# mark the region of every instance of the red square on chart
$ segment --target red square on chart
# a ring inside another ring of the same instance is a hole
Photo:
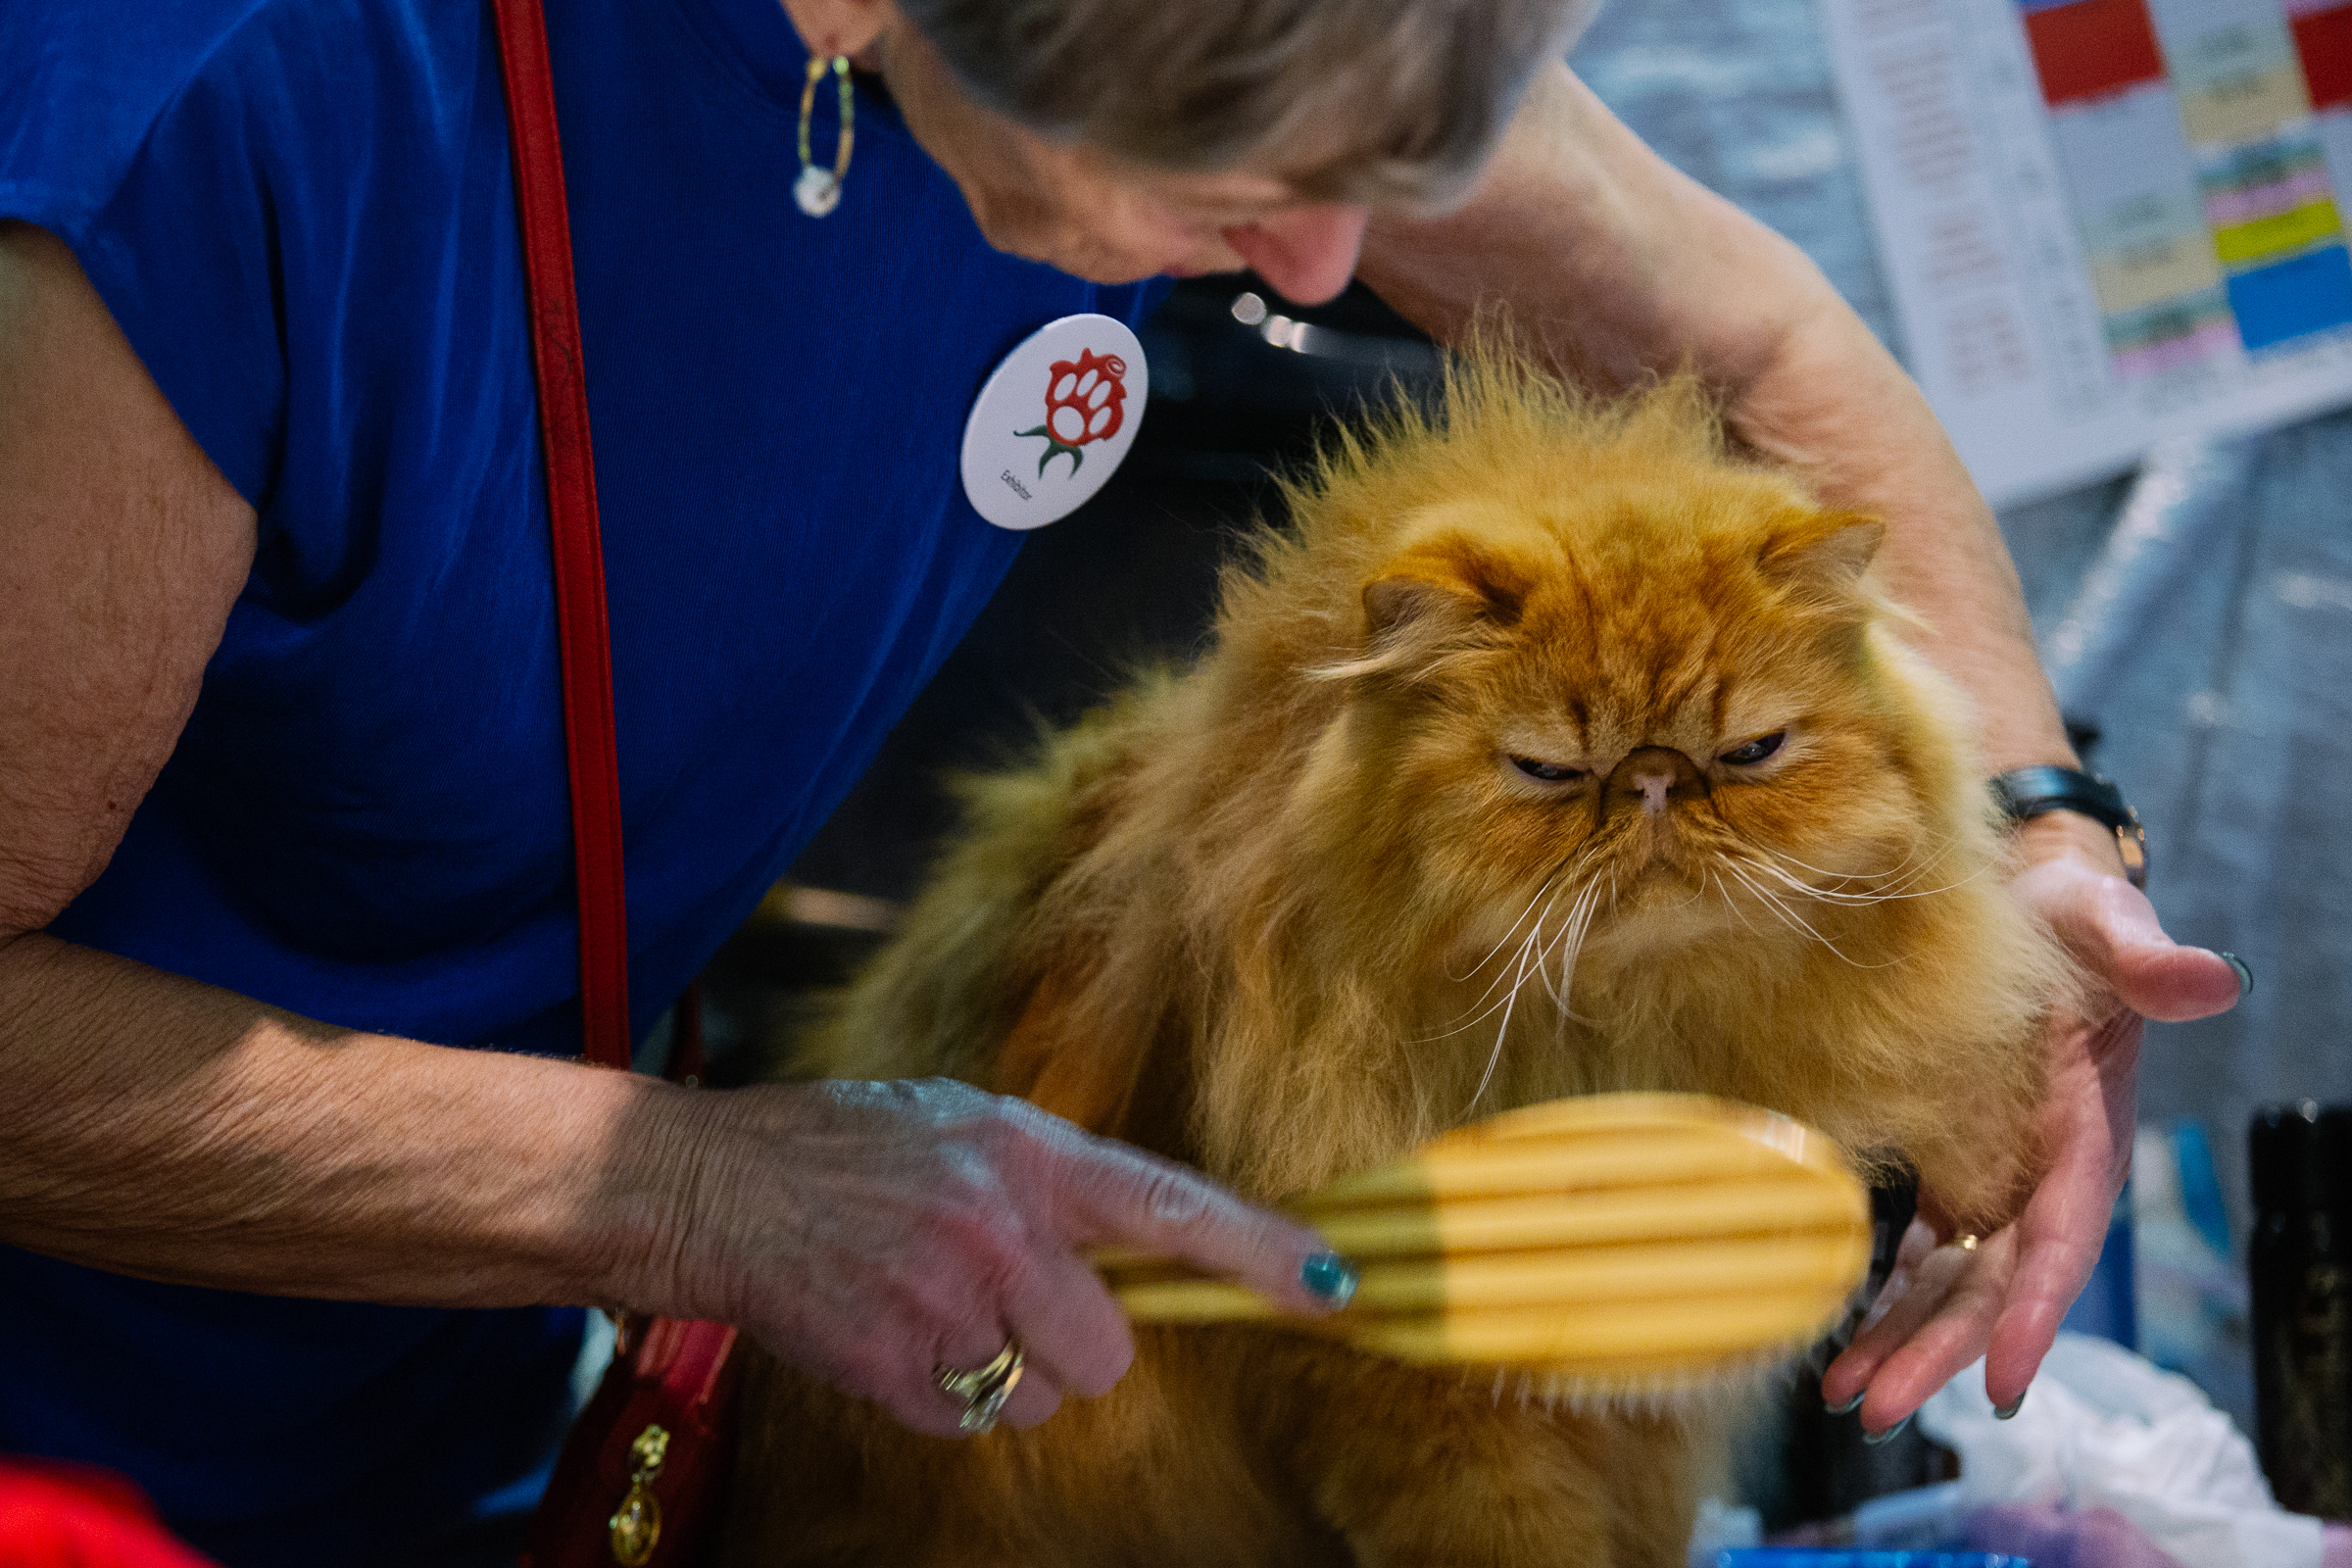
[[[2314,109],[2352,106],[2352,5],[2346,5],[2289,18]]]
[[[2144,0],[2077,0],[2027,13],[2025,24],[2046,101],[2054,108],[2073,101],[2099,97],[2165,76],[2162,57]]]

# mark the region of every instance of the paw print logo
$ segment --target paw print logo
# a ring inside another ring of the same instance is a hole
[[[1066,453],[1072,458],[1072,477],[1083,462],[1083,447],[1113,436],[1122,426],[1127,366],[1117,355],[1102,355],[1083,349],[1076,361],[1054,361],[1050,368],[1045,422],[1033,429],[1013,431],[1015,437],[1044,436],[1049,443],[1037,466],[1040,479],[1053,459]]]

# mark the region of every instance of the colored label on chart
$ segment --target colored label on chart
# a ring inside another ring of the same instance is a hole
[[[2352,403],[2352,255],[2344,217],[2352,208],[2352,0],[1819,0],[1827,40],[1895,314],[1899,348],[1981,485],[1997,505],[2021,502],[2125,470],[2160,439],[2253,429]]]
[[[2352,186],[2352,4],[2282,6],[2276,0],[2026,0],[2023,21],[2061,172],[2068,183],[2115,370],[2129,380],[2165,374],[2211,359],[2260,351],[2352,323],[2352,285],[2338,197]]]

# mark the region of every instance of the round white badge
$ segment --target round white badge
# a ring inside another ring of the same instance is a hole
[[[1088,313],[1059,318],[1033,333],[1000,364],[981,390],[968,419],[961,450],[961,475],[968,500],[986,521],[1010,530],[1033,529],[1068,514],[1102,488],[1131,448],[1149,391],[1143,347],[1127,325],[1109,317]]]

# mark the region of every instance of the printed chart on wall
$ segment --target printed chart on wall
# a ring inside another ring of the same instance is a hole
[[[1823,17],[1911,367],[1994,504],[2033,498],[2126,468],[2167,435],[2255,428],[2352,401],[2352,261],[2340,209],[2352,203],[2352,0],[1822,0]]]

